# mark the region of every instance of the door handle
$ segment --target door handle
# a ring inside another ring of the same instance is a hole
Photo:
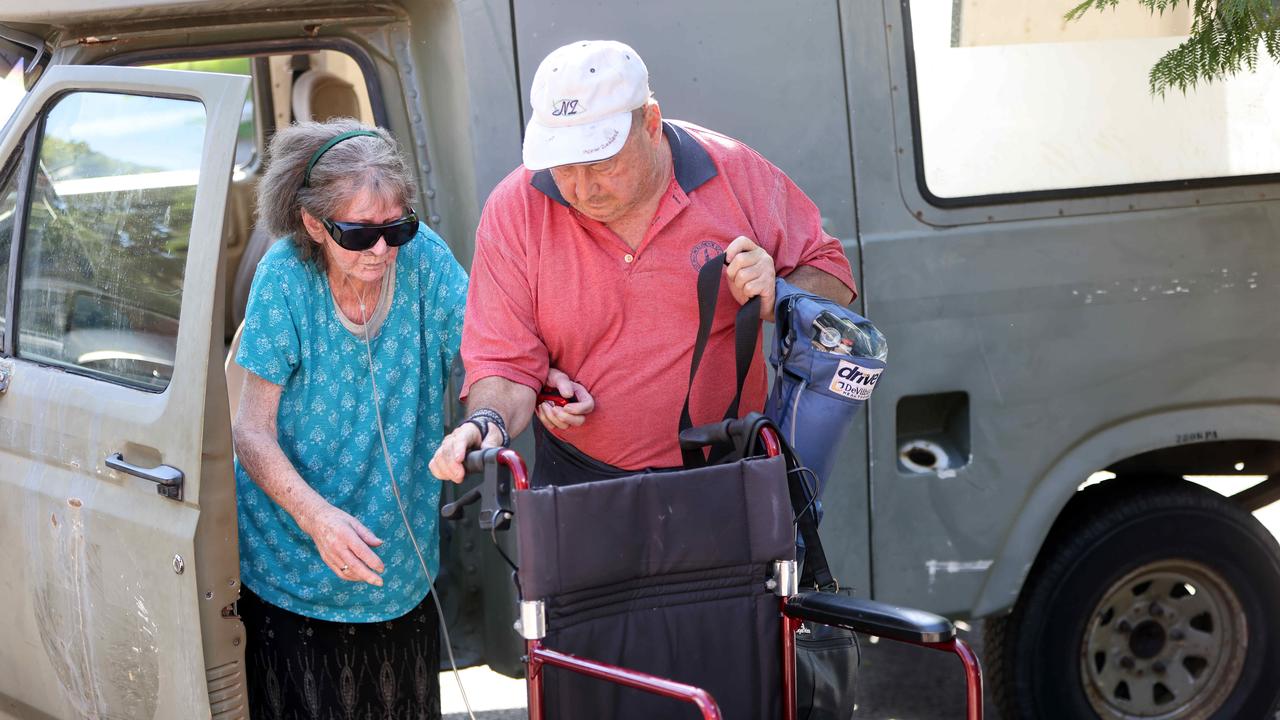
[[[152,468],[145,468],[126,462],[121,453],[117,452],[107,457],[105,463],[109,468],[146,480],[156,483],[158,494],[174,500],[182,500],[184,473],[180,470],[169,465],[162,464]]]

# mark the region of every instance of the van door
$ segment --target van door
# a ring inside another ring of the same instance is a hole
[[[236,557],[234,502],[227,499],[232,477],[201,477],[202,453],[226,454],[220,432],[205,434],[206,386],[222,349],[218,288],[224,206],[247,79],[232,76],[118,67],[58,66],[48,69],[23,100],[0,142],[0,478],[0,547],[5,549],[5,572],[0,573],[0,607],[5,642],[0,643],[0,717],[119,718],[241,717],[242,631],[213,655],[229,659],[206,678],[205,637],[226,637],[208,626],[235,597],[237,577],[197,578],[195,547],[198,533],[203,556]],[[221,519],[215,533],[206,522],[215,515]]]

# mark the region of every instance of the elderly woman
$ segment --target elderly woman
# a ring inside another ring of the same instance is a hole
[[[460,342],[467,277],[441,238],[420,222],[411,206],[414,182],[393,138],[385,131],[347,120],[294,125],[275,134],[259,189],[259,223],[280,238],[259,263],[250,294],[237,362],[248,371],[234,426],[242,582],[240,613],[248,631],[247,662],[251,714],[255,719],[352,717],[439,718],[437,612],[428,593],[438,565],[437,506],[440,488],[425,468],[444,433],[442,408],[450,365]]]

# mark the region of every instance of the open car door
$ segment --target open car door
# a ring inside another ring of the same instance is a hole
[[[7,557],[0,578],[0,718],[243,718],[243,630],[231,609],[239,591],[234,498],[225,392],[222,377],[221,226],[247,77],[102,66],[49,67],[25,96],[0,139],[0,546]]]

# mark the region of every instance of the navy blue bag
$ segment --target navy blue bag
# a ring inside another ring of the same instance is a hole
[[[879,341],[879,354],[883,356],[883,338],[864,317],[833,301],[801,290],[779,278],[776,282],[775,334],[769,360],[775,373],[773,387],[766,403],[765,414],[775,422],[804,465],[812,471],[816,480],[816,487],[811,486],[816,503],[832,470],[839,447],[855,415],[872,393],[885,366],[884,359],[861,356],[866,348],[843,346],[852,354],[824,351],[815,347],[815,322],[825,313],[870,330]],[[834,339],[829,345],[840,347]]]
[[[765,414],[776,423],[795,456],[789,472],[796,472],[808,490],[809,506],[798,515],[798,557],[802,560],[800,586],[830,592],[842,592],[830,571],[816,526],[821,517],[820,494],[832,471],[839,447],[856,413],[871,396],[885,366],[886,349],[883,337],[864,317],[826,298],[805,292],[781,279],[776,281],[775,334],[769,360],[775,371],[773,387],[766,403]],[[797,717],[801,720],[846,720],[856,709],[856,676],[861,654],[854,632],[822,625],[804,628],[796,640],[797,680]],[[851,342],[840,330],[853,330],[857,340]]]
[[[775,337],[770,360],[775,369],[775,383],[766,404],[766,413],[782,433],[797,549],[803,551],[799,585],[804,588],[838,593],[840,589],[830,570],[816,525],[821,512],[817,497],[835,459],[837,448],[857,411],[871,395],[883,369],[884,347],[883,337],[865,319],[830,300],[800,290],[783,280],[776,280]],[[853,631],[819,624],[796,634],[796,717],[800,720],[846,720],[856,705],[856,671],[861,656]],[[723,418],[737,418],[743,386],[754,356],[760,323],[758,299],[751,299],[739,309],[735,322],[736,393]],[[698,295],[700,321],[690,369],[690,392],[711,331],[724,264],[723,254],[708,261],[699,272]],[[695,468],[737,460],[742,450],[729,444],[709,446],[709,456],[703,456],[701,445],[685,447],[686,433],[694,432],[687,393],[679,424],[685,468]],[[817,474],[818,486],[808,481],[810,470]]]

